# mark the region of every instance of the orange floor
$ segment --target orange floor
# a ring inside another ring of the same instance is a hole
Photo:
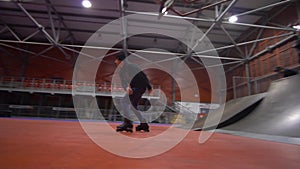
[[[120,157],[107,152],[102,149],[91,141],[83,131],[78,122],[74,122],[50,120],[39,120],[0,118],[0,169],[100,169],[104,168],[123,169],[196,169],[284,169],[300,169],[300,146],[271,142],[223,134],[215,133],[208,142],[199,145],[198,140],[199,132],[195,131],[191,131],[185,139],[173,149],[161,155],[155,157],[140,159],[133,159]],[[131,135],[135,137],[146,137],[160,132],[166,128],[166,126],[152,126],[150,133],[132,133]]]

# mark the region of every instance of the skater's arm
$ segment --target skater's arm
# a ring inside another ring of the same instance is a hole
[[[141,74],[143,80],[146,85],[146,87],[149,92],[152,91],[152,87],[150,83],[148,78],[144,72],[141,72],[142,76]]]
[[[129,85],[127,80],[126,80],[124,72],[120,72],[119,77],[120,75],[121,83],[121,84],[124,90],[126,91],[128,86]]]
[[[130,95],[133,94],[133,91],[130,85],[126,88],[126,92]]]

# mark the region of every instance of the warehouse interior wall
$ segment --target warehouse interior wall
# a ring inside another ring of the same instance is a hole
[[[10,47],[0,46],[0,76],[8,76],[21,77],[57,79],[71,80],[72,78],[74,66],[78,54],[66,51],[67,56],[63,53],[58,48],[54,47],[39,45],[13,44],[8,44],[15,48],[24,49],[38,53],[45,50],[47,51],[40,55],[36,55],[20,50],[15,50]],[[285,43],[257,57],[245,62],[249,64],[250,70],[249,76],[254,78],[267,76],[273,74],[275,66],[281,66],[289,68],[293,68],[299,66],[299,59],[297,51],[293,46],[295,42],[295,38]],[[208,74],[205,69],[193,70],[193,72],[199,88],[200,97],[195,96],[195,91],[190,91],[187,85],[184,91],[180,91],[176,85],[175,88],[175,99],[174,96],[174,92],[172,89],[172,80],[171,76],[157,70],[147,70],[145,71],[149,77],[152,84],[161,86],[161,89],[166,93],[168,100],[181,100],[180,92],[188,93],[190,97],[183,101],[198,102],[215,102],[211,100],[211,86]],[[270,20],[268,24],[292,25],[298,22],[297,12],[297,8],[295,5],[291,5],[277,16]],[[225,66],[226,77],[227,81],[227,100],[233,99],[233,77],[237,76],[242,77],[247,77],[247,73],[245,67],[246,63],[230,71],[229,67]],[[244,58],[252,56],[284,39],[284,37],[262,41],[257,43],[252,54],[247,56],[247,52],[251,51],[252,44],[242,48],[245,54]],[[112,65],[100,64],[99,69],[95,81],[99,83],[107,83],[111,82],[111,76],[116,68]],[[242,36],[243,41],[254,40],[261,30],[257,28],[249,30],[252,34]],[[260,38],[279,35],[283,32],[279,30],[264,29]],[[268,15],[280,10],[280,7],[275,7]],[[229,55],[238,57],[237,52],[233,50]],[[187,63],[191,68],[196,66],[195,63]],[[113,63],[113,57],[108,57],[107,61]],[[247,93],[246,88],[243,92]],[[258,23],[262,22],[264,20],[260,20]],[[271,80],[267,82],[271,84]]]
[[[227,95],[227,100],[233,99],[233,77],[247,77],[246,67],[246,63],[248,63],[250,72],[249,76],[251,79],[267,77],[278,73],[274,72],[274,67],[280,66],[291,69],[299,69],[300,58],[299,58],[297,49],[293,47],[295,45],[297,37],[295,36],[284,43],[273,48],[271,47],[288,37],[275,37],[278,35],[285,33],[290,33],[287,31],[267,29],[260,29],[257,28],[248,30],[253,34],[249,35],[243,35],[249,37],[245,41],[255,40],[261,30],[261,38],[271,37],[274,36],[274,38],[258,42],[254,48],[254,52],[249,56],[246,54],[249,53],[254,44],[248,45],[244,48],[241,48],[245,54],[245,58],[257,55],[260,52],[265,50],[267,51],[260,55],[247,61],[242,65],[226,72],[228,90]],[[290,25],[290,26],[298,24],[297,6],[291,5],[275,17],[268,22],[267,25],[277,24],[280,25]],[[266,90],[272,81],[282,77],[279,75],[274,78],[270,79],[264,84]],[[276,7],[266,16],[270,16],[280,10],[280,7]],[[246,87],[243,91],[244,95],[248,95]],[[233,55],[237,55],[237,52],[234,51],[230,53]],[[258,21],[259,24],[263,21]]]

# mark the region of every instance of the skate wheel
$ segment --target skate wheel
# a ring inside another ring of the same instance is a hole
[[[138,132],[150,132],[150,130],[135,130]]]
[[[116,132],[121,132],[125,131],[128,132],[133,133],[133,130],[120,129],[116,129]]]

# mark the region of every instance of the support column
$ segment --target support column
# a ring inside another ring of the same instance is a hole
[[[251,91],[251,79],[250,66],[249,61],[250,63],[250,55],[248,51],[248,49],[249,48],[245,47],[245,53],[246,57],[245,66],[246,70],[247,84],[248,96],[252,94]]]
[[[176,79],[176,73],[177,61],[175,60],[171,63],[173,63],[172,66],[173,66],[172,69],[172,75],[171,79],[172,77],[172,84],[171,82],[172,91],[171,89],[172,95],[172,101],[171,105],[173,106],[175,105],[176,97],[176,82],[175,77]]]
[[[236,89],[236,82],[235,77],[234,75],[232,80],[233,86],[233,98],[236,99],[237,98]]]
[[[125,14],[125,0],[120,0],[120,6],[121,14],[120,16],[122,17],[121,22],[122,30],[121,34],[123,37],[123,50],[126,51],[128,49],[127,40],[127,20],[128,19],[124,18]],[[125,52],[126,57],[127,57],[127,52]]]
[[[40,97],[37,110],[37,116],[39,117],[40,114],[42,110],[41,109],[43,106],[44,101],[45,97],[43,94],[40,94]],[[45,101],[45,103],[46,103],[46,102]]]
[[[250,66],[248,60],[247,63],[245,65],[246,70],[247,84],[248,96],[252,94],[251,91],[251,83],[250,70]]]
[[[21,77],[25,77],[26,75],[25,74],[27,66],[28,58],[28,54],[26,53],[22,53],[21,60],[22,65],[21,66],[20,75]]]
[[[62,107],[63,100],[62,96],[63,97],[62,95],[58,95],[58,107]],[[56,114],[55,115],[56,118],[59,118],[60,116],[60,110],[57,110]]]

